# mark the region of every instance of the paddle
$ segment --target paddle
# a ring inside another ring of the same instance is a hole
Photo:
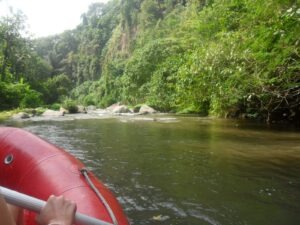
[[[23,194],[0,186],[0,192],[6,201],[7,202],[14,205],[39,213],[44,205],[46,204],[46,202],[42,200]],[[90,225],[114,225],[112,224],[95,218],[76,212],[75,217],[75,222],[77,222],[81,224]]]

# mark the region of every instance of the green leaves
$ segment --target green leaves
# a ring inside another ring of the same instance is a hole
[[[11,109],[17,108],[20,107],[24,108],[29,107],[35,107],[40,106],[43,102],[42,103],[41,93],[35,91],[30,88],[29,84],[25,83],[15,83],[1,82],[0,80],[0,100],[1,98],[0,106],[0,110]]]
[[[122,79],[124,88],[124,98],[128,101],[132,96],[135,100],[134,104],[135,103],[143,102],[147,100],[147,96],[149,95],[149,85],[151,86],[152,79],[155,73],[159,74],[164,67],[161,64],[169,65],[167,69],[173,69],[169,66],[170,62],[169,58],[175,55],[179,54],[184,51],[180,46],[175,40],[171,39],[161,39],[149,43],[143,48],[136,51],[127,63],[125,69],[124,74]],[[169,63],[165,63],[166,60]],[[163,80],[159,82],[165,82]]]
[[[49,104],[52,103],[56,102],[62,99],[63,97],[68,96],[69,91],[71,90],[72,86],[70,79],[65,74],[61,74],[59,75],[48,79],[45,83],[45,92],[44,94],[45,102]]]
[[[134,105],[145,102],[163,111],[176,111],[218,115],[223,116],[245,116],[265,119],[269,121],[296,117],[299,113],[300,77],[299,53],[300,9],[294,0],[216,0],[212,1],[146,0],[141,1],[135,0],[122,1],[114,0],[105,5],[95,3],[83,17],[83,22],[76,30],[53,37],[36,41],[38,54],[48,60],[48,65],[44,60],[31,53],[13,28],[9,33],[3,31],[8,28],[0,25],[0,63],[1,79],[9,83],[24,78],[24,84],[29,81],[32,86],[51,97],[48,101],[56,101],[63,95],[67,95],[70,88],[76,83],[76,87],[72,92],[72,97],[83,104],[93,104],[105,106],[118,101]],[[38,80],[48,81],[44,85],[38,86]],[[3,38],[14,32],[14,39]],[[28,99],[34,99],[35,93],[30,93]],[[64,85],[61,81],[67,81],[68,85]],[[30,57],[25,57],[29,53]]]

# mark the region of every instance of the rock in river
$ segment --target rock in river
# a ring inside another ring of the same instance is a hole
[[[114,113],[129,113],[130,112],[129,108],[125,105],[118,105],[120,106],[116,106],[112,111]]]
[[[49,109],[45,111],[42,115],[43,116],[51,117],[52,116],[64,116],[64,111],[59,111],[49,110]]]
[[[147,105],[142,105],[139,111],[139,114],[150,114],[158,112],[157,111],[151,107]]]
[[[28,114],[24,112],[20,112],[12,116],[13,119],[25,119],[30,118],[29,114]]]

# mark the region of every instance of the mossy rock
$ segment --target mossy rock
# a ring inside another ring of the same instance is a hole
[[[140,109],[143,104],[139,104],[137,105],[136,105],[132,108],[134,113],[138,113]]]

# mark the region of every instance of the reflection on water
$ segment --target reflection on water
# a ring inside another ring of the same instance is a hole
[[[23,127],[66,149],[86,164],[117,196],[133,225],[159,224],[168,225],[267,225],[300,224],[300,133],[291,131],[273,130],[257,125],[249,126],[236,121],[227,121],[206,119],[194,117],[187,118],[183,117],[169,118],[165,120],[159,118],[139,119],[127,119],[123,117],[119,118],[98,120],[50,121],[29,122],[13,125]]]

